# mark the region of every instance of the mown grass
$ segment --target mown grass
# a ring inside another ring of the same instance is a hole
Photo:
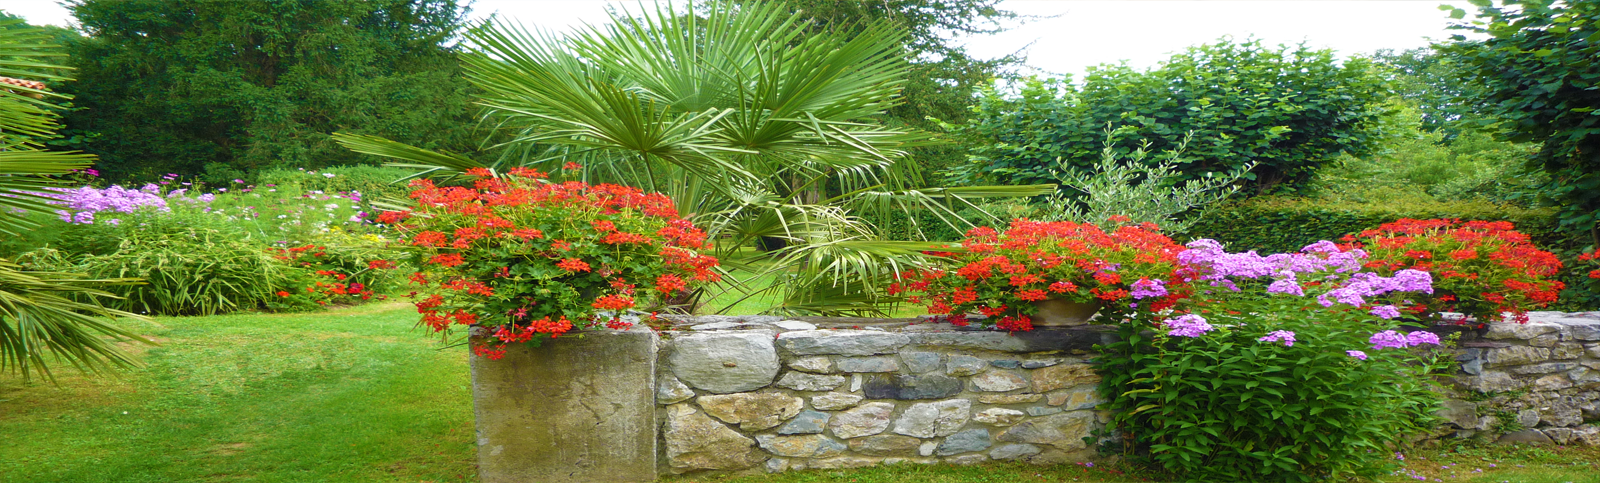
[[[0,483],[333,482],[475,482],[470,389],[464,349],[439,350],[438,341],[412,329],[416,314],[404,304],[382,304],[310,314],[244,314],[208,317],[165,318],[132,327],[161,341],[161,347],[133,347],[146,366],[111,377],[83,377],[64,371],[55,385],[0,374]],[[1441,449],[1407,453],[1406,471],[1379,481],[1453,481],[1457,482],[1600,483],[1600,448],[1509,446],[1452,443]],[[677,483],[847,483],[1110,482],[1154,481],[1124,467],[1066,465],[1045,468],[1013,464],[960,467],[901,465],[849,470],[812,470],[773,475],[667,477]]]

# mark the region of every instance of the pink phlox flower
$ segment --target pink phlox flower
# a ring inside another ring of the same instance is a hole
[[[1295,341],[1295,333],[1291,331],[1280,330],[1271,332],[1267,335],[1258,339],[1258,341],[1265,342],[1281,342],[1287,347],[1292,346]]]

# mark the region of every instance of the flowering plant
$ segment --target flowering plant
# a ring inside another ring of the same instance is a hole
[[[1293,254],[1228,253],[1214,240],[1197,240],[1178,256],[1191,279],[1191,294],[1167,311],[1132,313],[1133,322],[1119,327],[1119,341],[1107,346],[1097,362],[1113,428],[1128,446],[1130,456],[1187,479],[1229,481],[1251,474],[1251,480],[1316,481],[1382,473],[1384,448],[1406,443],[1405,435],[1430,431],[1439,397],[1426,387],[1427,376],[1449,365],[1448,353],[1412,349],[1436,346],[1442,341],[1430,332],[1399,333],[1395,317],[1410,307],[1405,302],[1433,290],[1428,272],[1404,269],[1388,277],[1363,269],[1367,254],[1359,249],[1321,241]]]
[[[1031,315],[1037,310],[1033,303],[1054,297],[1076,302],[1100,301],[1113,312],[1143,304],[1145,309],[1161,310],[1183,296],[1185,280],[1179,276],[1177,255],[1184,248],[1158,232],[1155,224],[1122,225],[1107,233],[1096,225],[1070,222],[1041,222],[1018,219],[1003,233],[987,226],[970,229],[960,252],[946,254],[955,269],[936,268],[904,275],[905,282],[891,285],[890,294],[911,293],[910,302],[926,304],[931,314],[951,314],[954,323],[965,326],[965,315],[974,312],[998,319],[996,327],[1007,330],[1031,330]],[[1114,217],[1113,222],[1127,222],[1126,217]]]
[[[375,249],[349,250],[340,247],[332,250],[327,246],[309,244],[295,247],[267,249],[274,258],[300,270],[292,273],[286,284],[274,293],[276,297],[266,300],[268,308],[279,311],[312,310],[334,304],[356,304],[373,299],[384,300],[392,278],[390,274],[398,267],[395,262],[362,254],[382,253]]]
[[[503,356],[505,344],[531,342],[556,337],[573,329],[605,325],[617,329],[630,325],[619,316],[627,309],[651,307],[651,303],[687,294],[694,285],[718,280],[718,259],[697,253],[707,235],[679,216],[673,203],[664,195],[616,185],[548,181],[545,172],[519,167],[502,176],[481,167],[468,172],[475,180],[472,187],[440,187],[427,180],[413,180],[411,197],[418,202],[414,212],[384,212],[378,221],[398,227],[415,249],[415,263],[423,269],[410,277],[425,289],[414,302],[426,326],[442,333],[454,325],[480,325],[491,330],[493,343],[474,347],[475,353],[495,359]]]
[[[1565,284],[1557,280],[1546,280],[1561,272],[1562,263],[1554,253],[1537,249],[1525,234],[1517,232],[1510,222],[1469,221],[1464,223],[1454,219],[1417,220],[1401,219],[1344,239],[1351,245],[1365,249],[1371,255],[1365,266],[1380,274],[1410,269],[1429,271],[1435,275],[1434,285],[1437,290],[1418,311],[1458,311],[1486,322],[1508,311],[1518,323],[1526,323],[1528,310],[1546,306],[1554,302]]]

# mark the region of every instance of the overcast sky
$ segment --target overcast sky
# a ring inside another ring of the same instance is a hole
[[[1450,18],[1437,6],[1447,4],[1473,11],[1463,0],[1330,0],[1308,1],[1284,0],[1006,0],[1001,8],[1041,18],[996,35],[963,39],[970,52],[981,58],[1001,56],[1026,48],[1028,64],[1044,72],[1081,74],[1087,66],[1126,60],[1137,68],[1149,67],[1188,46],[1209,42],[1226,35],[1241,39],[1252,35],[1272,44],[1306,42],[1313,47],[1334,49],[1342,56],[1389,48],[1398,50],[1426,46],[1430,39],[1448,39]],[[563,30],[585,23],[605,22],[607,4],[638,10],[639,1],[581,0],[476,0],[472,16],[480,18],[496,12],[503,17],[550,29]],[[51,0],[0,0],[0,7],[35,24],[68,25],[72,20],[66,9]]]

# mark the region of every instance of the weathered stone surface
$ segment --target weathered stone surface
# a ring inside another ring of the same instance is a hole
[[[1557,427],[1562,427],[1577,426],[1583,422],[1583,417],[1581,411],[1575,407],[1569,406],[1563,404],[1559,404],[1554,406],[1542,408],[1538,411],[1538,421],[1546,426]]]
[[[1010,333],[982,330],[975,330],[970,328],[936,332],[908,332],[913,344],[921,346],[942,347],[961,350],[976,350],[1021,353],[1066,350],[1090,351],[1097,344],[1113,342],[1115,329],[1111,326],[1090,326],[1070,327],[1036,327],[1033,331]]]
[[[837,457],[832,458],[816,460],[809,463],[808,467],[812,469],[843,469],[869,467],[877,464],[882,460],[877,458],[849,457]]]
[[[826,411],[846,409],[854,406],[864,399],[862,396],[840,393],[831,393],[827,394],[814,396],[811,401],[813,408]]]
[[[1535,429],[1526,429],[1505,434],[1496,441],[1503,444],[1516,443],[1545,444],[1553,443],[1550,439],[1540,431]]]
[[[1090,409],[1106,401],[1101,396],[1096,385],[1082,385],[1070,389],[1051,392],[1047,397],[1047,404],[1054,406],[1060,406],[1065,410]]]
[[[952,396],[961,392],[962,384],[960,380],[940,374],[913,375],[896,374],[892,375],[873,375],[861,386],[868,399],[898,399],[903,400],[934,399]]]
[[[992,408],[976,413],[971,420],[984,424],[998,426],[1011,426],[1021,421],[1025,415],[1023,412],[1010,409],[1000,408]]]
[[[667,448],[668,465],[677,470],[732,470],[748,468],[760,463],[765,458],[755,447],[755,442],[692,408],[686,404],[677,404],[669,407],[664,436]]]
[[[893,403],[879,402],[865,403],[858,407],[836,414],[829,423],[829,427],[835,436],[846,439],[878,434],[882,432],[888,428],[894,408]]]
[[[1533,409],[1525,409],[1517,413],[1516,420],[1519,425],[1529,428],[1535,427],[1538,423],[1540,419],[1540,415],[1538,411]]]
[[[924,438],[949,435],[954,433],[970,419],[971,401],[966,399],[954,399],[937,402],[914,404],[905,410],[895,424],[894,433]]]
[[[1530,340],[1542,335],[1553,334],[1559,334],[1563,327],[1559,324],[1531,320],[1525,324],[1496,322],[1488,325],[1488,331],[1482,336],[1487,339],[1498,340],[1510,339],[1519,340]]]
[[[926,441],[921,444],[918,449],[918,454],[921,456],[931,456],[940,443],[933,441]]]
[[[706,413],[718,419],[731,424],[738,424],[741,430],[754,431],[771,428],[797,415],[803,406],[803,399],[779,393],[740,393],[736,394],[700,396],[696,401]]]
[[[765,464],[766,469],[768,473],[779,473],[786,471],[790,468],[790,463],[788,460],[781,458],[769,458]]]
[[[1589,425],[1584,425],[1575,428],[1570,440],[1572,444],[1583,444],[1593,446],[1600,446],[1600,427]]]
[[[878,357],[849,357],[841,358],[836,362],[836,366],[840,372],[853,373],[894,372],[899,370],[898,362],[894,356],[880,356]]]
[[[777,346],[792,354],[801,355],[853,355],[862,356],[892,353],[910,342],[910,338],[904,334],[862,330],[811,330],[787,332],[781,334],[777,339]]]
[[[1538,378],[1534,381],[1533,386],[1536,390],[1545,391],[1553,391],[1572,387],[1572,383],[1565,375],[1559,374],[1555,374]]]
[[[850,450],[863,455],[874,456],[910,456],[915,455],[917,449],[922,441],[914,437],[894,435],[885,435],[881,434],[852,439],[848,442]]]
[[[811,410],[804,410],[787,423],[778,429],[778,433],[786,435],[799,434],[815,434],[823,432],[830,417],[829,413]]]
[[[1007,392],[1028,387],[1028,383],[1022,376],[1006,371],[992,371],[975,376],[970,379],[974,388],[978,391],[991,392]]]
[[[1005,359],[1003,360],[996,360],[990,361],[990,364],[995,367],[1005,369],[1018,369],[1021,365],[1021,361],[1010,359]]]
[[[1029,407],[1025,410],[1029,416],[1044,416],[1064,412],[1063,408],[1055,407],[1041,407],[1035,406],[1033,407]]]
[[[1600,358],[1600,343],[1595,344],[1590,344],[1586,346],[1586,351],[1589,356],[1595,358]]]
[[[833,374],[838,372],[833,363],[832,359],[827,356],[813,356],[797,358],[788,363],[789,367],[801,371],[819,374]]]
[[[1100,379],[1099,375],[1094,372],[1092,366],[1085,364],[1063,364],[1034,370],[1031,374],[1034,392],[1039,393],[1085,384],[1099,383]]]
[[[1569,380],[1577,387],[1585,389],[1592,389],[1600,386],[1600,370],[1591,369],[1587,367],[1581,367],[1570,371],[1566,374]]]
[[[785,330],[792,331],[814,330],[818,327],[811,323],[795,320],[785,320],[772,323],[771,325],[778,327]]]
[[[946,438],[937,446],[936,453],[940,456],[948,456],[957,454],[984,450],[992,446],[989,430],[979,428],[967,430],[955,433]]]
[[[1572,441],[1575,431],[1570,428],[1545,428],[1540,431],[1547,437],[1551,439],[1553,443],[1563,445],[1568,444]]]
[[[1021,362],[1021,367],[1025,369],[1035,369],[1053,366],[1062,362],[1061,360],[1053,359],[1038,359],[1034,360],[1029,360]]]
[[[656,403],[662,405],[673,404],[686,400],[695,396],[694,391],[673,377],[664,373],[659,376],[657,383]]]
[[[1504,371],[1485,370],[1480,375],[1456,379],[1459,384],[1469,390],[1486,393],[1508,391],[1519,389],[1525,386],[1525,382],[1513,378]]]
[[[1451,399],[1447,399],[1442,402],[1442,408],[1437,415],[1460,428],[1474,428],[1477,424],[1479,418],[1476,405],[1471,402]]]
[[[972,356],[962,355],[951,355],[946,365],[946,374],[952,376],[968,376],[980,373],[987,368],[987,363],[981,359]]]
[[[979,402],[986,404],[997,404],[1001,405],[1008,404],[1015,404],[1032,403],[1041,400],[1043,396],[1039,394],[1024,393],[1022,394],[985,394],[979,396]]]
[[[1035,446],[1027,444],[1017,444],[1013,443],[999,446],[989,453],[989,457],[995,460],[1009,460],[1034,455],[1041,453],[1041,449]]]
[[[654,481],[657,475],[656,383],[654,334],[647,330],[622,332],[600,331],[586,332],[584,337],[566,337],[545,341],[538,349],[525,344],[508,345],[504,358],[496,361],[471,356],[479,473],[483,483],[501,483],[531,481],[566,481],[578,483]]]
[[[1541,348],[1522,346],[1512,346],[1503,348],[1485,349],[1482,358],[1486,366],[1494,367],[1544,362],[1550,359],[1551,350],[1547,348]]]
[[[989,461],[988,456],[981,454],[969,454],[965,455],[954,456],[944,459],[944,462],[952,465],[961,466],[981,464]]]
[[[844,384],[848,380],[844,376],[811,374],[797,371],[789,371],[774,385],[783,388],[801,391],[827,391],[832,390]]]
[[[1569,329],[1572,340],[1585,341],[1600,341],[1600,321],[1592,319],[1564,319],[1556,320],[1555,322],[1565,326]]]
[[[1524,365],[1511,368],[1511,373],[1520,375],[1537,374],[1547,374],[1568,371],[1582,366],[1575,362],[1550,362],[1548,363]]]
[[[904,366],[906,372],[914,374],[919,374],[936,371],[942,367],[943,359],[941,354],[934,352],[911,352],[910,351],[900,353],[900,359]]]
[[[775,455],[800,458],[821,457],[836,455],[842,453],[847,447],[843,444],[821,435],[813,434],[812,435],[790,436],[758,435],[756,439],[761,448]]]
[[[772,341],[772,333],[768,331],[738,331],[683,334],[672,341],[668,364],[675,376],[689,386],[710,392],[721,394],[749,391],[770,385],[777,374],[779,365]]]
[[[1047,445],[1068,451],[1087,448],[1083,438],[1089,435],[1094,419],[1093,413],[1089,411],[1073,411],[1029,420],[1012,427],[1000,435],[997,439],[1003,442],[1025,443]]]
[[[700,331],[731,330],[746,326],[747,324],[736,322],[713,322],[711,323],[699,324],[691,327],[691,330]]]
[[[1551,348],[1551,358],[1555,360],[1564,360],[1577,359],[1583,355],[1583,347],[1580,343],[1566,342],[1558,344]]]

